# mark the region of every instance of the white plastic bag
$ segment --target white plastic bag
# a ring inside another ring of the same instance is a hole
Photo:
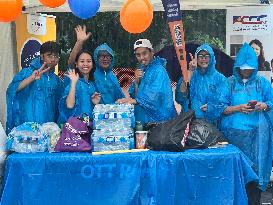
[[[56,123],[52,122],[49,122],[42,124],[42,129],[47,133],[49,137],[48,150],[50,152],[54,152],[54,149],[60,137],[60,134],[61,130]]]
[[[6,145],[7,136],[4,130],[1,121],[0,124],[0,177],[4,176],[3,175],[4,170],[4,166],[7,154]]]

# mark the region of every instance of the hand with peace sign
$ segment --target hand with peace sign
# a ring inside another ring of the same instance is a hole
[[[89,31],[87,34],[86,30],[86,26],[85,25],[83,26],[78,25],[75,29],[76,34],[77,36],[77,40],[78,42],[82,42],[82,43],[86,41],[91,35],[91,34]]]
[[[189,53],[191,60],[189,64],[189,70],[194,71],[197,67],[197,59],[195,58],[194,57],[191,53]]]
[[[45,62],[38,70],[34,70],[32,74],[32,75],[27,78],[26,78],[22,81],[21,82],[18,87],[16,91],[17,92],[19,92],[26,87],[31,83],[34,81],[39,80],[41,78],[42,74],[49,71],[50,70],[50,66],[49,68]]]
[[[41,78],[42,74],[49,71],[50,70],[50,66],[49,68],[46,63],[42,63],[44,64],[37,70],[34,70],[31,76],[29,77],[33,80],[39,80]]]

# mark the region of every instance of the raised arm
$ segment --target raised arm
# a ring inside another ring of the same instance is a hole
[[[66,104],[67,108],[72,109],[75,105],[75,101],[76,85],[78,81],[79,77],[79,76],[75,71],[73,68],[72,70],[68,71],[68,74],[66,74],[68,78],[70,78],[71,81],[69,93],[66,99]]]
[[[76,34],[77,38],[77,40],[70,54],[68,61],[68,65],[72,65],[74,64],[77,53],[81,50],[84,43],[91,35],[91,34],[89,31],[87,34],[86,30],[86,26],[85,25],[83,26],[78,25],[75,29]]]

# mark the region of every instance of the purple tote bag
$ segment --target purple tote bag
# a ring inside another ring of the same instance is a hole
[[[56,151],[65,152],[86,152],[91,151],[91,141],[90,136],[91,138],[91,133],[87,123],[83,121],[76,117],[70,117],[66,123],[65,123],[60,137],[58,141],[54,150]]]

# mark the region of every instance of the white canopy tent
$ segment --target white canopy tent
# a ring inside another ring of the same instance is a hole
[[[181,9],[183,10],[187,10],[210,9],[224,9],[228,7],[251,6],[261,6],[260,0],[205,0],[207,1],[201,0],[180,0]],[[24,4],[26,7],[26,11],[31,13],[32,12],[70,12],[70,10],[69,6],[67,2],[63,5],[60,7],[52,9],[50,8],[45,7],[37,0],[24,0]],[[123,5],[126,0],[100,0],[100,4],[101,4],[99,12],[112,11],[120,11]],[[161,11],[164,9],[163,8],[161,0],[150,0],[151,3],[153,7],[154,11]]]
[[[15,27],[15,23],[0,23],[0,47],[2,48],[0,52],[0,80],[1,84],[0,89],[0,94],[1,98],[0,103],[0,120],[4,126],[5,125],[6,119],[6,100],[5,95],[7,87],[9,83],[18,69],[18,66],[16,50]],[[180,0],[181,8],[183,10],[215,9],[225,9],[230,7],[251,6],[266,6],[265,4],[261,4],[259,0],[205,0]],[[62,6],[58,8],[51,9],[46,7],[41,4],[39,0],[24,0],[24,5],[27,13],[48,12],[71,12],[67,2]],[[112,11],[120,11],[125,1],[126,0],[100,0],[101,5],[99,12]],[[152,4],[154,11],[162,11],[163,7],[161,1],[162,0],[150,0]]]

